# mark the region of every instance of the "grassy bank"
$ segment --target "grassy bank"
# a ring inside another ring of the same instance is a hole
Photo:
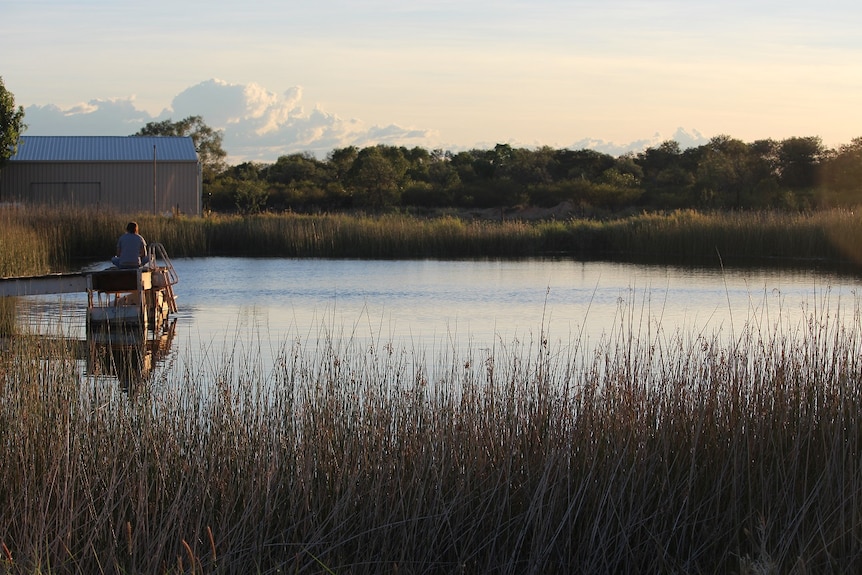
[[[225,255],[285,257],[422,258],[524,257],[563,254],[586,259],[643,259],[673,263],[775,263],[781,265],[817,263],[859,266],[862,262],[862,217],[847,209],[808,213],[748,212],[641,214],[615,220],[495,221],[446,217],[424,218],[405,215],[299,215],[295,214],[243,216],[215,215],[199,218],[107,214],[98,212],[0,209],[0,275],[38,273],[73,267],[83,262],[109,259],[127,220],[136,218],[146,239],[164,244],[172,257]]]
[[[25,338],[16,339],[0,360],[0,572],[17,573],[451,573],[715,573],[858,572],[862,565],[862,348],[859,312],[831,309],[791,333],[743,330],[730,336],[659,332],[641,341],[633,328],[617,328],[591,353],[572,343],[522,342],[423,360],[385,343],[356,349],[325,332],[286,342],[275,366],[261,365],[259,356],[238,342],[234,356],[157,375],[149,386],[127,394],[109,382],[79,378],[68,351]]]

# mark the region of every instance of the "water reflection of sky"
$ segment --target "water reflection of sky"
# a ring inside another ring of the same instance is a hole
[[[853,278],[814,272],[763,270],[728,271],[561,260],[494,261],[391,261],[209,258],[175,261],[182,283],[177,287],[182,311],[201,334],[215,334],[250,322],[266,329],[273,338],[310,334],[322,326],[337,335],[429,342],[451,338],[469,339],[482,345],[549,332],[562,339],[583,332],[597,338],[620,324],[652,324],[668,331],[680,328],[702,330],[740,328],[746,322],[797,322],[801,312],[827,301],[834,306],[841,302],[848,306],[855,298]]]
[[[739,331],[747,322],[767,331],[778,325],[791,329],[810,314],[840,314],[849,321],[856,308],[855,278],[816,271],[780,270],[715,270],[566,260],[486,261],[395,261],[219,258],[174,259],[180,282],[175,287],[179,305],[176,346],[192,353],[223,354],[223,348],[258,346],[271,356],[289,342],[332,337],[346,341],[388,343],[416,350],[451,347],[455,343],[481,348],[517,340],[536,340],[544,333],[550,340],[564,343],[578,338],[596,342],[604,335],[626,329],[641,333]],[[60,308],[73,325],[83,326],[86,296],[52,297],[37,300],[35,317],[52,318]]]

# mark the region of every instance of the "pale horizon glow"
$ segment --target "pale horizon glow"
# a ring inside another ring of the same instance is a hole
[[[310,3],[200,1],[135,3],[126,1],[0,0],[0,75],[25,112],[28,135],[129,135],[149,121],[200,115],[208,125],[223,130],[230,160],[274,161],[281,154],[305,151],[320,154],[337,147],[380,143],[452,150],[491,147],[495,144],[622,150],[684,135],[693,146],[721,133],[748,142],[768,138],[820,136],[826,146],[837,147],[861,136],[859,103],[862,95],[862,4],[845,0],[824,2],[636,0],[511,0],[321,1]]]

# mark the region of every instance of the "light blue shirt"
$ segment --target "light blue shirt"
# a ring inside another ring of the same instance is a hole
[[[121,266],[140,266],[142,257],[146,255],[146,243],[144,239],[141,235],[128,232],[119,237],[117,244],[118,260]]]

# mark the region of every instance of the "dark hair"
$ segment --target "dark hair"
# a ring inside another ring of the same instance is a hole
[[[138,225],[136,222],[132,221],[127,224],[126,229],[128,233],[135,233],[138,227]]]

